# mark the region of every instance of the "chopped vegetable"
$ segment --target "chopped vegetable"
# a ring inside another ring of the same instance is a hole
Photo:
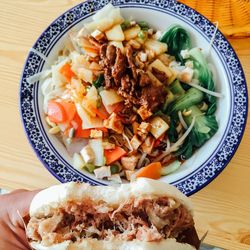
[[[100,75],[99,75],[97,79],[93,82],[93,85],[96,87],[94,88],[98,88],[102,86],[104,81],[104,75],[102,74]]]
[[[80,152],[81,155],[85,163],[93,163],[95,159],[94,151],[93,150],[90,146],[91,145],[88,145],[84,147]]]
[[[121,25],[122,30],[125,30],[131,26],[130,21],[128,20],[124,20],[124,21]]]
[[[162,53],[166,52],[168,49],[168,47],[166,43],[163,43],[159,41],[152,39],[147,39],[147,41],[145,43],[145,48],[150,50],[154,51],[156,55],[160,55]]]
[[[102,144],[102,139],[98,138],[100,139],[90,139],[89,141],[89,145],[94,153],[94,162],[93,162],[95,166],[103,166],[104,164],[104,150]]]
[[[138,24],[141,28],[141,29],[146,30],[146,31],[150,28],[148,23],[144,21],[139,21]]]
[[[67,120],[67,115],[61,103],[51,100],[48,104],[48,116],[50,121],[53,122],[58,123],[63,122]]]
[[[94,175],[95,173],[96,178],[101,179],[105,178],[106,177],[111,177],[111,175],[110,166],[105,166],[98,168],[94,170]]]
[[[161,170],[161,174],[162,176],[169,175],[171,173],[176,172],[174,171],[178,170],[181,165],[181,162],[177,160],[164,167],[163,166]]]
[[[147,32],[146,32],[142,30],[140,32],[139,30],[138,37],[138,38],[142,39],[142,40],[146,38]]]
[[[72,77],[76,76],[75,75],[75,74],[71,69],[71,67],[69,63],[67,63],[60,69],[60,73],[66,78],[66,80],[70,82]]]
[[[108,165],[118,160],[123,156],[126,155],[127,152],[122,148],[117,146],[115,149],[108,150],[104,150],[104,154],[106,159],[106,164]]]
[[[185,93],[185,91],[181,85],[181,82],[180,84],[179,80],[176,79],[170,86],[169,84],[169,88],[172,93],[176,96],[178,97],[184,95]]]
[[[85,165],[85,163],[83,159],[80,154],[76,153],[74,153],[73,157],[72,161],[73,159],[73,164],[74,168],[76,168],[78,170],[82,170]]]
[[[134,26],[130,28],[125,30],[124,32],[125,40],[127,40],[128,41],[137,37],[139,32],[140,32],[141,28],[138,26]]]
[[[194,88],[190,88],[185,94],[179,97],[172,103],[170,105],[168,109],[168,114],[170,114],[187,109],[193,105],[195,105],[199,103],[203,100],[203,93],[199,90]]]
[[[120,169],[118,165],[116,165],[114,164],[110,166],[110,170],[112,175],[115,174],[119,173]]]
[[[91,163],[88,163],[84,165],[84,167],[88,172],[93,173],[95,169],[95,165]]]
[[[74,104],[75,103],[70,102],[62,101],[59,103],[62,105],[67,117],[67,121],[69,122],[72,121],[75,116],[76,112],[76,108]]]
[[[142,177],[154,179],[159,179],[161,176],[161,171],[162,167],[160,162],[153,162],[146,166],[141,169],[136,175],[137,178]]]
[[[189,49],[191,48],[191,44],[189,35],[188,34],[185,29],[178,25],[174,25],[167,31],[163,34],[160,40],[162,42],[166,43],[168,46],[168,53],[171,55],[175,56],[177,60],[182,62],[184,60],[183,59],[180,53],[182,50]]]
[[[202,113],[197,106],[192,106],[188,109],[192,111],[192,113],[188,116],[184,117],[185,121],[186,121],[187,125],[190,125],[193,118],[194,117],[196,118],[195,121],[194,127],[191,133],[192,140],[192,144],[196,147],[200,147],[201,146],[209,139],[215,134],[218,129],[218,124],[216,120],[214,115],[203,115]]]
[[[105,32],[106,36],[109,41],[123,41],[125,38],[123,31],[120,24],[113,26],[112,29],[109,30]]]

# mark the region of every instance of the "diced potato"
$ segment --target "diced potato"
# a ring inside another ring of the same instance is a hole
[[[125,40],[129,41],[130,40],[137,37],[137,36],[141,29],[139,26],[134,26],[124,31]]]
[[[156,54],[157,55],[161,54],[167,51],[167,46],[166,44],[153,39],[148,39],[145,43],[144,45],[146,49],[153,50]]]
[[[86,82],[92,83],[93,81],[93,73],[92,71],[85,68],[79,68],[77,73],[78,77]]]
[[[167,84],[170,84],[173,80],[174,78],[175,80],[176,76],[172,70],[168,67],[163,64],[163,62],[158,59],[157,59],[151,63],[148,67],[148,69],[152,72],[153,70],[152,69],[153,67],[165,73],[167,77]]]
[[[110,45],[114,45],[115,47],[120,48],[122,53],[124,54],[125,50],[122,42],[120,41],[113,41],[109,42]]]
[[[105,107],[111,105],[118,103],[124,100],[123,99],[123,98],[117,94],[115,90],[111,89],[109,90],[103,90],[99,93],[102,99],[102,101]]]
[[[157,116],[155,117],[150,121],[151,125],[152,126],[150,131],[153,136],[157,139],[164,133],[169,129],[169,126],[161,117]]]
[[[96,103],[99,97],[98,96],[98,92],[95,86],[92,85],[88,92],[86,96],[88,99],[93,100],[94,100]],[[96,107],[96,106],[97,105],[93,106]]]
[[[156,87],[164,85],[153,75],[153,73],[152,72],[148,70],[146,73],[147,73],[150,78],[152,82],[152,85]]]
[[[123,31],[120,24],[113,26],[112,29],[109,30],[105,32],[106,36],[109,41],[123,41],[125,38]]]
[[[85,164],[85,163],[81,155],[77,153],[74,153],[73,157],[72,161],[73,159],[73,164],[74,168],[76,168],[78,170],[82,170]]]

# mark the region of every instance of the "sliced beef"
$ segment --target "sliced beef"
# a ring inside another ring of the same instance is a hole
[[[126,57],[124,56],[119,48],[116,48],[116,57],[114,67],[112,69],[112,75],[116,84],[116,86],[119,86],[121,83],[121,79],[124,75],[126,70]]]
[[[152,82],[150,78],[146,72],[142,71],[139,73],[139,85],[140,87],[144,87],[152,84]]]
[[[126,52],[126,55],[129,67],[131,69],[132,75],[135,80],[137,80],[137,71],[136,66],[133,59],[133,50],[132,46],[128,45]]]
[[[147,107],[149,110],[154,111],[155,111],[158,106],[164,103],[166,94],[162,86],[157,87],[150,85],[142,89],[141,97],[140,100],[140,104],[143,106]]]
[[[113,45],[109,45],[107,48],[106,52],[106,56],[107,60],[109,66],[113,66],[115,62],[116,58],[116,47]]]

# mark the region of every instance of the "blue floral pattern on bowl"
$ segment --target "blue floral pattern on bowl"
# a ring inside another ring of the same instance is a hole
[[[232,88],[233,90],[232,120],[226,135],[214,154],[208,161],[186,177],[173,183],[177,188],[187,195],[191,195],[205,186],[215,178],[227,165],[237,149],[242,137],[246,125],[248,101],[246,82],[242,68],[237,56],[225,37],[217,30],[213,46],[220,54],[223,62],[226,66],[233,84]],[[81,173],[76,170],[59,155],[50,141],[45,138],[43,129],[40,118],[37,99],[38,83],[33,84],[27,83],[27,78],[41,71],[44,64],[44,59],[36,53],[30,52],[26,61],[24,68],[20,86],[20,108],[23,124],[29,141],[38,157],[49,171],[58,179],[62,182],[74,181],[87,182],[93,185],[104,185],[102,183]],[[95,11],[100,9],[110,2],[109,0],[103,0],[99,1],[88,1],[78,5],[69,10],[54,21],[42,34],[33,46],[33,48],[45,56],[48,55],[60,36],[72,27]],[[173,0],[157,0],[153,1],[145,0],[117,0],[111,2],[115,5],[123,7],[144,7],[156,9],[169,15],[179,15],[182,19],[198,29],[205,36],[211,40],[215,30],[215,26],[204,17],[192,9],[183,4],[177,2]]]

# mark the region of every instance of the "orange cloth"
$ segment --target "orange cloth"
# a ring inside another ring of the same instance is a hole
[[[205,16],[211,21],[214,22],[218,21],[219,25],[219,29],[227,36],[250,36],[250,0],[181,0],[178,2],[181,2],[196,10]]]

